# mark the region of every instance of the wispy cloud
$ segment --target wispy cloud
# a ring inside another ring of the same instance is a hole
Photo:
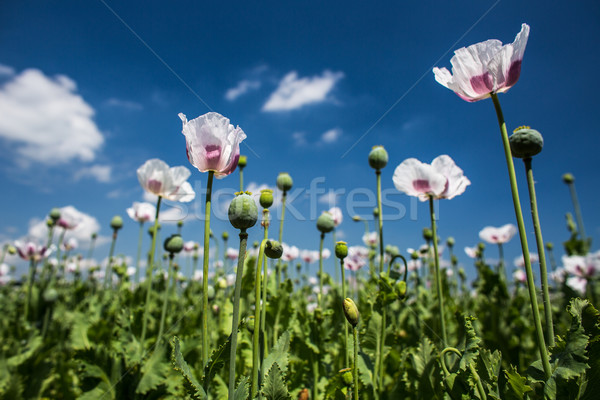
[[[6,65],[0,64],[0,76],[10,76],[14,75],[15,71],[14,68],[11,67]]]
[[[317,75],[310,77],[299,78],[297,71],[292,71],[285,75],[274,92],[270,96],[267,101],[263,106],[262,110],[270,112],[277,111],[286,111],[300,108],[309,104],[319,103],[327,100],[327,97],[337,82],[344,77],[343,72],[333,72],[326,69],[321,76]]]
[[[111,181],[112,170],[111,166],[107,165],[101,165],[97,164],[89,167],[85,167],[78,170],[75,174],[75,180],[79,180],[83,178],[93,178],[102,183],[107,183]]]
[[[342,129],[338,127],[327,130],[321,134],[317,141],[310,143],[317,146],[323,146],[331,144],[337,142],[341,137],[343,133]],[[303,147],[308,145],[309,143],[306,132],[302,131],[296,131],[291,135],[295,146],[298,147]]]
[[[239,97],[249,92],[250,91],[259,89],[261,85],[261,82],[257,80],[251,80],[245,79],[238,82],[236,86],[227,90],[225,94],[225,98],[230,101],[234,101]]]
[[[143,105],[139,103],[132,101],[115,98],[110,98],[104,103],[108,106],[123,109],[129,111],[139,111],[144,109]]]
[[[294,142],[295,146],[299,147],[304,146],[307,144],[306,135],[306,133],[301,131],[297,131],[292,134],[292,138]]]
[[[332,189],[331,188],[328,192],[322,195],[317,199],[319,203],[328,205],[331,207],[335,206],[337,202],[337,199],[341,194],[336,191]]]
[[[42,71],[35,69],[28,69],[14,76],[0,88],[0,136],[16,145],[16,153],[22,158],[18,160],[22,166],[27,166],[31,161],[48,165],[63,164],[75,159],[83,161],[93,161],[104,141],[104,137],[93,120],[95,111],[77,92],[77,84],[65,75],[47,77]]]
[[[324,132],[321,136],[320,141],[323,143],[327,144],[335,142],[340,138],[342,134],[342,130],[339,128],[334,128]]]

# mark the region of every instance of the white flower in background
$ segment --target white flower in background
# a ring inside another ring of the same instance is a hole
[[[329,258],[331,256],[331,252],[328,248],[324,248],[322,252],[322,256],[324,260]]]
[[[365,245],[369,247],[373,247],[377,245],[378,243],[378,233],[376,232],[367,232],[369,233],[365,233],[362,237],[362,240]]]
[[[515,258],[514,261],[514,265],[519,268],[524,268],[525,264],[523,255],[520,256]],[[529,256],[531,265],[532,264],[539,262],[539,258],[538,254],[534,253],[530,253]]]
[[[282,257],[281,258],[285,261],[290,262],[294,260],[300,256],[300,250],[295,246],[290,246],[285,243],[282,243],[283,251]]]
[[[226,258],[230,260],[236,260],[238,257],[239,253],[237,249],[229,247],[226,251]]]
[[[129,217],[135,221],[140,222],[154,222],[156,211],[155,206],[149,203],[145,202],[134,202],[132,206],[126,210]]]
[[[78,248],[78,242],[76,238],[72,237],[64,241],[61,245],[61,249],[64,251],[70,251]]]
[[[488,243],[493,244],[501,244],[506,243],[512,239],[517,232],[517,229],[515,225],[509,223],[500,227],[496,227],[488,226],[482,229],[479,233],[480,239]]]
[[[471,247],[465,246],[464,250],[466,255],[471,258],[473,258],[473,259],[478,257],[478,253],[479,251],[477,246]]]
[[[138,180],[143,188],[150,193],[172,201],[189,202],[195,198],[195,193],[190,184],[187,180],[192,173],[184,166],[170,167],[163,161],[159,159],[150,159],[143,164],[137,171]]]
[[[16,241],[15,240],[14,245],[20,257],[25,260],[37,262],[48,257],[53,251],[53,245],[48,248],[31,241],[28,242]]]
[[[341,224],[343,220],[343,216],[342,211],[339,207],[332,207],[328,212],[330,213],[334,222],[335,227],[337,227]]]
[[[517,282],[521,283],[525,283],[527,279],[525,271],[522,269],[516,269],[513,273],[513,279]]]
[[[600,275],[600,251],[593,253],[589,253],[585,256],[580,256],[576,255],[570,256],[563,256],[562,259],[564,269],[569,275],[566,281],[567,285],[582,295],[584,295],[586,290],[588,280],[596,278]]]

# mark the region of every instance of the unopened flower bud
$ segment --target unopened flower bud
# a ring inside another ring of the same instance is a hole
[[[564,175],[563,173],[562,179],[565,184],[569,184],[574,183],[575,179],[573,175],[570,173],[565,173]]]
[[[94,240],[97,238],[98,234],[95,232],[91,234],[91,239]]]
[[[513,157],[522,158],[530,158],[542,151],[543,145],[543,140],[542,136],[538,131],[527,126],[523,126],[516,129],[513,134],[509,137],[510,146]]]
[[[224,231],[222,234],[222,239],[225,241],[227,241],[229,237],[229,235],[227,231]]]
[[[431,229],[427,227],[425,229],[424,227],[422,233],[424,240],[425,240],[429,242],[430,241],[433,239],[433,233]]]
[[[336,257],[342,260],[348,255],[348,247],[346,242],[342,241],[337,241],[335,247],[335,253]]]
[[[58,296],[58,293],[55,288],[51,287],[44,291],[43,297],[45,302],[49,303],[53,303],[57,300]]]
[[[122,228],[123,224],[123,220],[121,216],[117,215],[111,219],[110,226],[112,229],[116,231]]]
[[[182,226],[183,228],[184,222],[183,220],[179,220],[177,223],[177,227],[181,228]]]
[[[356,305],[352,299],[346,298],[343,303],[343,308],[344,314],[348,322],[354,327],[358,326],[359,318],[359,312]]]
[[[369,154],[368,158],[369,164],[373,169],[377,170],[381,170],[387,165],[388,161],[388,154],[384,147],[379,145],[373,147]]]
[[[485,244],[483,242],[479,242],[478,245],[478,250],[481,251],[485,250]]]
[[[170,236],[164,241],[164,250],[169,253],[174,254],[178,253],[183,249],[184,243],[183,239],[182,238],[179,234],[174,234]]]
[[[258,219],[258,209],[252,197],[247,193],[238,193],[235,198],[231,201],[228,213],[230,222],[235,229],[245,230],[255,225]]]
[[[273,191],[270,189],[262,189],[261,192],[259,199],[259,204],[260,202],[261,207],[267,209],[272,206],[274,200],[273,197]]]
[[[446,241],[447,246],[451,248],[452,247],[453,247],[455,243],[455,239],[452,237],[448,237]]]
[[[238,161],[238,166],[241,170],[242,169],[247,165],[247,156],[243,155],[240,155]]]
[[[327,212],[324,212],[318,217],[317,222],[317,227],[320,232],[325,233],[331,232],[335,227],[335,224],[333,218],[331,214]]]
[[[282,256],[283,252],[283,247],[278,241],[272,240],[268,240],[266,243],[264,251],[265,255],[268,257],[272,259],[278,259]]]
[[[353,382],[353,378],[352,369],[350,368],[346,368],[339,371],[342,377],[342,379],[345,385],[349,387],[352,386]]]
[[[376,218],[378,218],[379,214],[379,208],[377,207],[376,206],[373,210],[373,216]]]
[[[358,222],[362,220],[360,216],[356,215],[355,215],[352,217],[353,221]]]
[[[254,316],[250,316],[247,318],[247,322],[246,327],[250,333],[254,333],[255,327],[255,320]]]
[[[550,251],[552,251],[554,247],[553,243],[551,242],[547,242],[545,245],[546,249]]]
[[[277,186],[281,191],[286,192],[292,189],[293,181],[291,177],[288,173],[284,172],[278,174],[278,176],[276,182]]]
[[[207,296],[209,300],[213,300],[215,297],[215,288],[211,285],[209,285],[207,289]]]
[[[61,215],[61,213],[60,209],[56,208],[52,208],[49,214],[49,217],[55,222],[59,220]]]
[[[413,260],[418,260],[420,258],[418,253],[417,251],[413,251],[410,256],[411,256],[412,261]]]
[[[399,298],[404,298],[406,294],[407,286],[405,281],[398,281],[396,285],[396,292]]]
[[[389,244],[385,246],[385,252],[391,256],[395,256],[400,254],[400,251],[398,247],[394,245],[389,245]]]
[[[46,225],[49,229],[50,228],[55,226],[55,221],[53,219],[49,218],[46,221]]]

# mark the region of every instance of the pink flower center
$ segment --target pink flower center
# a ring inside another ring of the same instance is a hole
[[[162,182],[159,181],[154,179],[150,179],[148,182],[148,189],[152,192],[156,194],[160,193],[161,188],[162,186]]]
[[[207,168],[212,170],[216,170],[221,156],[221,147],[217,145],[208,145],[205,147],[206,155],[206,162]]]
[[[475,76],[470,79],[470,83],[474,91],[480,94],[484,94],[492,92],[493,88],[493,84],[490,73],[487,72],[482,75]]]
[[[517,60],[512,63],[510,67],[506,78],[505,85],[506,87],[510,87],[514,85],[517,81],[520,75],[522,60]]]
[[[428,180],[420,179],[418,179],[413,181],[413,187],[416,191],[424,193],[431,191],[431,187],[430,184]]]

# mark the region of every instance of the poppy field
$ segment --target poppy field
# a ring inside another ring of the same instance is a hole
[[[0,339],[0,399],[186,399],[273,400],[296,399],[595,399],[600,388],[600,253],[586,232],[573,174],[563,174],[561,190],[569,190],[574,206],[567,213],[563,258],[554,257],[559,247],[543,239],[536,197],[533,162],[545,145],[541,133],[529,126],[507,127],[499,99],[510,103],[509,89],[517,84],[531,28],[524,23],[512,44],[489,40],[456,50],[450,61],[452,68],[432,68],[434,80],[457,95],[457,101],[489,103],[498,118],[497,151],[505,157],[509,185],[500,189],[510,193],[515,218],[500,227],[482,225],[477,246],[467,247],[438,234],[436,204],[458,200],[466,190],[477,190],[451,155],[441,154],[429,162],[414,158],[392,160],[383,146],[376,145],[364,157],[364,166],[373,172],[372,187],[377,196],[372,218],[365,219],[334,206],[310,221],[286,221],[286,201],[302,166],[272,176],[275,188],[250,194],[244,182],[244,169],[252,161],[240,153],[240,144],[252,136],[215,111],[190,119],[179,113],[189,164],[172,166],[157,158],[149,159],[135,171],[142,189],[156,198],[156,203],[140,202],[105,223],[112,231],[109,253],[98,256],[93,233],[89,248],[83,248],[68,234],[83,222],[74,207],[52,208],[45,219],[47,241],[19,240],[4,245],[0,254]],[[418,199],[431,224],[423,230],[420,248],[407,248],[388,233],[394,223],[383,219],[381,170],[393,168],[393,184],[399,193]],[[159,224],[165,201],[187,203],[198,197],[189,181],[195,174],[205,179],[206,191],[202,194],[203,230],[190,237],[182,234],[183,220],[171,228]],[[214,179],[239,180],[239,190],[227,206],[230,230],[212,232]],[[318,248],[301,250],[286,239],[286,232],[298,223],[311,224]],[[138,247],[123,251],[132,258],[121,257],[115,250],[125,224],[139,227]],[[364,225],[363,243],[336,240],[336,230],[342,221]],[[518,240],[522,251],[514,274],[508,274],[503,245]],[[475,267],[476,275],[468,277],[456,254],[464,251]],[[28,273],[18,276],[6,256],[19,256]],[[247,232],[260,232],[261,241],[249,242]],[[272,212],[277,194],[282,213]],[[535,243],[528,243],[527,232],[535,232]]]

